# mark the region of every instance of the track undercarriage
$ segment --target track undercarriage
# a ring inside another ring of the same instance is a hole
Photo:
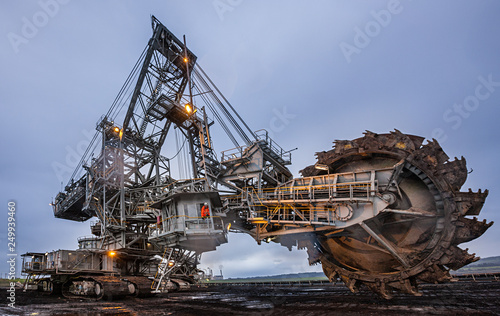
[[[151,297],[158,293],[189,290],[191,286],[196,280],[182,276],[167,278],[162,282],[162,291],[155,291],[152,288],[153,278],[145,276],[123,276],[101,275],[92,275],[93,272],[81,272],[72,274],[58,274],[54,273],[51,277],[45,277],[38,279],[29,281],[31,285],[36,286],[38,291],[49,293],[53,295],[61,295],[67,298],[78,299],[87,299],[98,300],[103,299],[110,300],[123,298],[128,296],[139,297]]]

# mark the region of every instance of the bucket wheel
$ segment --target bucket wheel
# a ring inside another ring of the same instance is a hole
[[[392,203],[386,211],[369,220],[342,230],[318,234],[314,247],[308,247],[308,253],[321,262],[325,273],[331,281],[339,276],[349,289],[355,293],[363,284],[384,298],[389,299],[395,290],[418,295],[418,281],[437,283],[452,281],[449,270],[455,270],[480,259],[466,250],[459,249],[458,244],[472,240],[482,235],[493,223],[466,217],[479,214],[488,192],[459,191],[468,176],[464,157],[450,161],[435,139],[422,146],[424,138],[405,134],[396,130],[388,134],[377,134],[367,131],[364,137],[349,141],[336,141],[333,150],[318,153],[318,164],[329,165],[329,173],[337,173],[378,169],[398,165],[398,172],[381,194],[389,198]],[[310,166],[301,171],[304,177],[325,173]]]

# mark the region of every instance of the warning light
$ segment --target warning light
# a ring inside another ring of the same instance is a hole
[[[185,109],[188,114],[191,114],[193,110],[191,105],[188,103],[185,105]]]
[[[183,59],[186,64],[188,61],[188,60],[189,59],[185,58]]]
[[[116,255],[117,254],[113,251],[111,251],[108,253],[110,257],[112,257]]]
[[[120,128],[119,127],[115,127],[113,128],[114,132],[119,133],[120,132]]]
[[[172,262],[171,260],[168,264],[169,267],[172,267],[174,264],[173,260]]]

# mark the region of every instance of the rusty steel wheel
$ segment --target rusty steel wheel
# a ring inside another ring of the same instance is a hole
[[[466,217],[479,214],[488,192],[459,191],[468,176],[464,157],[450,161],[435,139],[422,146],[424,138],[405,134],[396,130],[388,134],[377,134],[367,131],[364,137],[350,141],[336,141],[332,151],[317,153],[318,164],[328,165],[331,173],[337,173],[377,169],[394,166],[399,163],[399,173],[392,186],[379,193],[392,196],[390,211],[381,213],[372,219],[345,229],[318,234],[315,242],[307,245],[311,262],[321,262],[326,275],[333,281],[338,275],[352,292],[356,292],[363,284],[386,299],[392,297],[393,289],[419,296],[417,281],[436,283],[453,280],[448,272],[480,259],[456,246],[479,237],[493,224]],[[318,175],[325,172],[310,166],[301,171],[304,176]]]

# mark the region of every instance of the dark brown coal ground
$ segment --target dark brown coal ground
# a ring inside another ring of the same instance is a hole
[[[500,281],[464,282],[435,285],[420,285],[423,296],[419,297],[401,294],[397,295],[391,300],[382,300],[366,289],[354,294],[341,285],[283,286],[260,285],[254,286],[241,286],[233,285],[198,287],[186,292],[175,292],[148,298],[138,298],[128,297],[123,299],[110,301],[103,300],[99,301],[92,300],[68,299],[33,291],[28,292],[16,291],[16,308],[7,307],[7,289],[0,289],[0,315],[218,315],[283,315],[290,316],[313,315],[482,315],[500,315]]]

